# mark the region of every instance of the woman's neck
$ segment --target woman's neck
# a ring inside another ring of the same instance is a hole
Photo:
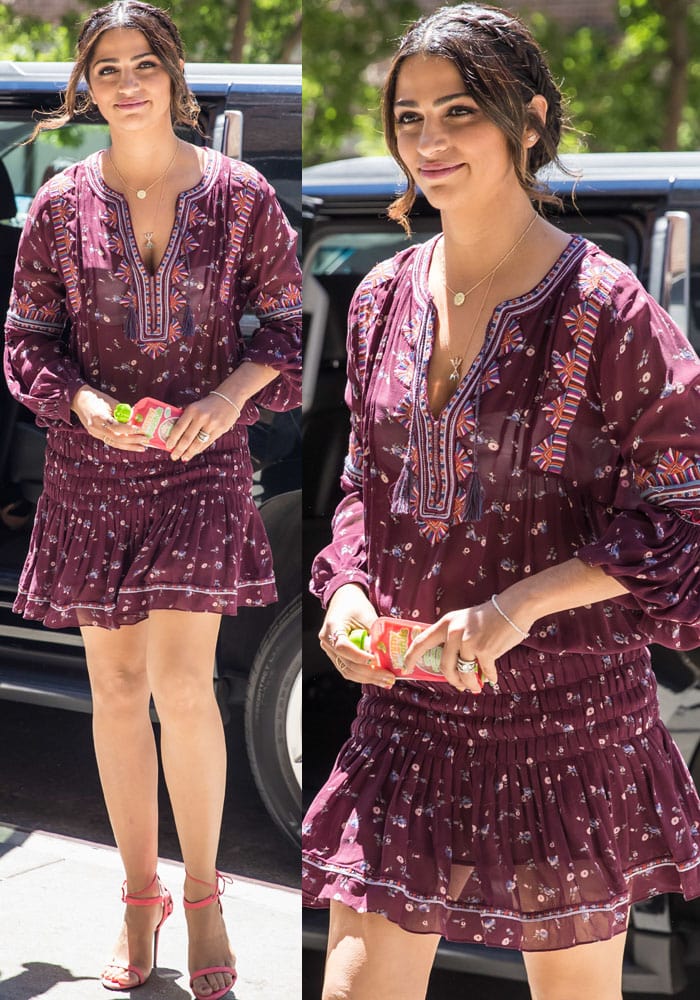
[[[520,252],[538,224],[536,222],[529,230],[534,217],[534,209],[529,199],[522,199],[512,205],[493,206],[489,211],[474,212],[467,218],[445,212],[441,214],[444,239],[443,251],[448,282],[455,288],[466,286],[478,280],[496,266],[514,248],[513,258]]]
[[[118,170],[134,187],[142,186],[166,171],[176,152],[179,142],[169,122],[168,126],[156,131],[152,129],[143,133],[124,133],[113,130],[111,136],[110,158]]]

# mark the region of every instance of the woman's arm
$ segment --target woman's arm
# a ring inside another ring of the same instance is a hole
[[[35,413],[40,426],[58,422],[72,424],[71,402],[79,389],[86,384],[78,365],[67,353],[66,336],[69,320],[66,303],[66,288],[56,256],[57,241],[52,218],[50,185],[40,190],[31,206],[19,245],[13,287],[5,325],[4,371],[10,392],[16,399]]]
[[[247,301],[247,307],[254,312],[260,324],[246,344],[237,368],[219,389],[229,394],[241,408],[250,397],[255,404],[278,411],[291,409],[301,404],[301,328],[302,316],[301,273],[297,258],[297,236],[284,214],[272,188],[261,175],[257,174],[250,181],[253,200],[236,268],[237,293]],[[251,365],[258,370],[254,373],[245,370]]]
[[[627,594],[628,590],[621,582],[610,576],[599,566],[589,566],[576,557],[517,582],[497,595],[497,603],[518,627],[525,633],[529,633],[534,623],[539,619],[549,615],[592,604]]]

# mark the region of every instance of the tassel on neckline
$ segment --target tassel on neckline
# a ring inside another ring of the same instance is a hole
[[[409,503],[411,487],[411,464],[410,457],[407,453],[402,469],[401,473],[394,487],[392,497],[391,512],[397,514],[408,514],[410,509]]]
[[[476,466],[468,478],[467,491],[467,500],[465,514],[467,520],[472,521],[477,521],[481,520],[483,513],[485,492],[478,471]]]
[[[126,312],[124,330],[126,337],[133,342],[138,342],[138,323],[135,309],[133,305],[129,305]]]

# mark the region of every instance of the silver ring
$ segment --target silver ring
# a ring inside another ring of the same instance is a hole
[[[457,654],[456,662],[457,670],[462,674],[466,674],[474,672],[478,669],[478,662],[476,659],[472,660],[464,660]]]
[[[209,441],[211,436],[210,434],[202,429],[197,432],[197,439],[202,442],[205,443]]]
[[[331,633],[330,639],[330,643],[332,647],[336,646],[340,638],[346,635],[346,631],[338,629]]]

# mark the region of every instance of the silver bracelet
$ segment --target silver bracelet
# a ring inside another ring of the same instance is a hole
[[[236,422],[240,419],[241,415],[241,411],[237,404],[232,400],[222,393],[213,389],[210,394],[218,397],[226,401],[234,410],[236,414]]]
[[[524,639],[529,637],[529,634],[523,630],[505,613],[499,605],[496,599],[495,593],[490,599],[492,604],[496,610],[505,621]]]

